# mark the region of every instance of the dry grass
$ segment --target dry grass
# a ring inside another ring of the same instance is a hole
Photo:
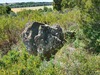
[[[26,10],[34,10],[43,9],[45,7],[43,6],[38,6],[36,7],[29,7],[17,8],[12,8],[11,10],[15,12],[16,13],[25,9]],[[49,8],[53,8],[53,6],[45,6]]]

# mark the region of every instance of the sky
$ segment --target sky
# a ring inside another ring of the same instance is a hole
[[[0,0],[0,3],[8,3],[21,2],[52,2],[54,0]]]

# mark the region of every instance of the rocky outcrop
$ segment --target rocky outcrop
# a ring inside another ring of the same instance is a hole
[[[57,49],[61,48],[63,45],[64,39],[63,35],[62,28],[58,25],[51,26],[36,22],[29,22],[31,23],[27,23],[25,29],[22,33],[22,37],[23,41],[26,46],[28,52],[32,54],[37,55],[37,54],[46,56],[48,59],[53,53],[54,55],[57,51]]]

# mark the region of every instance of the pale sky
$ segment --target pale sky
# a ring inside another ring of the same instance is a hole
[[[53,0],[0,0],[0,3],[8,3],[21,2],[53,2]]]

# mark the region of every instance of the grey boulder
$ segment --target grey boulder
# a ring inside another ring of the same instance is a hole
[[[60,48],[63,46],[64,38],[63,31],[62,33],[62,28],[58,25],[51,26],[36,22],[30,22],[28,23],[27,23],[25,28],[23,32],[22,33],[22,39],[25,45],[26,45],[27,50],[30,54],[39,55],[37,54],[41,55],[46,56],[44,57],[50,58],[52,54],[53,56],[58,50]]]

